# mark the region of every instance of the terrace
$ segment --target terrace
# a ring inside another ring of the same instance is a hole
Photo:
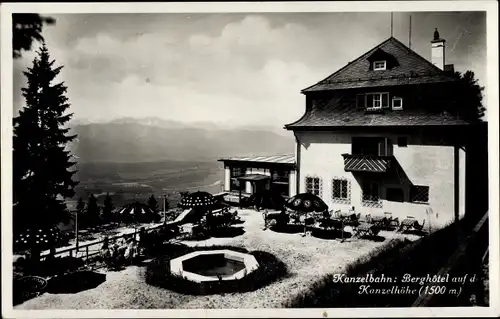
[[[384,241],[376,241],[351,237],[344,241],[323,239],[313,236],[302,237],[296,233],[285,233],[265,228],[265,221],[261,213],[248,209],[239,209],[238,214],[241,219],[241,223],[232,227],[241,228],[241,234],[233,237],[213,237],[198,240],[191,238],[182,239],[177,242],[192,247],[228,246],[241,247],[254,251],[265,251],[271,253],[282,261],[288,269],[288,273],[285,277],[257,290],[223,295],[217,294],[201,296],[184,294],[146,284],[144,277],[146,270],[145,264],[132,265],[121,270],[113,271],[97,270],[106,274],[106,281],[92,289],[70,294],[47,293],[16,306],[15,309],[89,309],[190,308],[239,308],[280,307],[308,289],[311,284],[327,274],[343,272],[347,266],[393,239],[401,238],[418,239],[418,236],[382,230],[377,234]]]

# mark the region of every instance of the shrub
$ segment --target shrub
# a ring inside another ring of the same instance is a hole
[[[198,283],[189,280],[181,276],[170,271],[170,260],[194,251],[201,250],[211,250],[228,249],[239,252],[248,253],[248,251],[242,247],[226,246],[194,247],[190,247],[183,245],[165,245],[165,253],[148,264],[145,274],[146,278],[146,283],[171,290],[179,293],[195,295],[222,294],[222,293],[254,291],[268,284],[281,278],[286,275],[287,271],[286,265],[273,255],[263,251],[256,251],[250,252],[256,259],[259,264],[259,268],[241,279],[237,280],[226,280]]]
[[[68,257],[63,257],[47,258],[42,261],[38,261],[31,259],[21,259],[14,265],[17,271],[21,273],[25,276],[38,276],[45,277],[52,276],[64,273],[73,271],[83,266],[84,264],[83,260],[79,258],[67,256]]]

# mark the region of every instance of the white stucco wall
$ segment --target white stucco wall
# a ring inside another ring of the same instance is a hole
[[[460,217],[463,217],[465,215],[466,189],[466,165],[465,167],[466,161],[466,153],[464,149],[460,149],[459,152],[459,164],[460,168],[459,173],[459,190],[460,194],[459,201],[460,213]]]
[[[296,195],[296,191],[297,175],[295,170],[291,170],[289,174],[289,196],[291,197],[295,195]]]
[[[300,174],[299,187],[300,192],[305,192],[305,177],[310,176],[319,176],[322,180],[322,197],[332,210],[349,210],[353,205],[356,211],[365,214],[382,214],[386,212],[390,212],[401,220],[409,216],[413,216],[421,221],[426,219],[426,227],[439,228],[452,221],[454,217],[454,151],[453,146],[439,145],[421,145],[426,143],[421,136],[408,137],[408,147],[397,147],[397,138],[402,135],[383,134],[392,140],[394,155],[411,182],[415,185],[429,186],[429,205],[407,202],[382,201],[383,208],[371,208],[362,206],[361,202],[362,194],[360,185],[352,173],[344,171],[343,153],[351,154],[351,136],[370,136],[370,134],[356,134],[325,132],[297,132],[300,149],[299,170]],[[332,199],[332,181],[335,177],[349,179],[351,187],[350,204],[335,204]],[[464,153],[460,155],[461,161],[460,180],[465,181]],[[465,189],[460,188],[461,199],[460,204],[462,215],[465,208]],[[385,198],[387,182],[379,190],[380,197]],[[407,190],[404,198],[408,201],[409,195]],[[430,205],[432,213],[427,213]],[[389,183],[399,183],[397,180]]]
[[[224,191],[230,191],[230,182],[231,174],[230,169],[229,167],[225,167],[224,172]]]

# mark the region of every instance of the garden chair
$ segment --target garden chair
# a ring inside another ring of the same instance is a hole
[[[241,219],[241,217],[239,215],[237,210],[236,210],[232,212],[231,213],[233,221],[240,221]]]
[[[290,219],[292,222],[292,223],[296,225],[301,224],[300,215],[296,213],[292,213],[291,215],[290,213]]]
[[[337,210],[333,212],[333,218],[337,219],[341,219],[342,218],[342,214],[340,210]]]
[[[386,217],[386,225],[387,227],[391,227],[398,228],[399,226],[399,218],[397,217],[393,217],[391,212],[384,212],[384,216]]]

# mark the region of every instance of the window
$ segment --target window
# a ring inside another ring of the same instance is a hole
[[[400,202],[404,202],[404,192],[402,188],[387,188],[386,191],[386,199],[389,201]]]
[[[350,184],[349,180],[345,179],[333,179],[332,182],[332,196],[333,202],[343,204],[350,204]]]
[[[375,71],[380,70],[386,70],[386,61],[375,61],[373,64],[373,68]]]
[[[306,177],[306,192],[311,193],[318,196],[321,196],[321,179],[318,177]]]
[[[231,191],[237,191],[244,190],[245,188],[245,182],[238,181],[238,177],[243,177],[246,173],[246,168],[240,167],[231,167],[231,171],[230,188]]]
[[[366,94],[366,108],[371,109],[389,108],[389,93],[370,93]]]
[[[287,170],[273,170],[271,176],[271,187],[273,192],[276,192],[284,196],[289,196],[289,171]]]
[[[231,177],[234,178],[240,177],[244,176],[246,172],[246,168],[238,167],[232,167],[231,170]]]
[[[377,95],[379,94],[373,96],[373,103],[372,107],[375,108],[381,108],[382,106],[382,99],[381,95]]]
[[[352,155],[360,155],[383,156],[389,156],[393,155],[393,148],[391,140],[387,138],[375,137],[352,137]]]
[[[393,97],[392,100],[392,109],[395,110],[402,110],[403,106],[403,101],[401,97]]]
[[[407,147],[408,143],[407,138],[405,137],[398,137],[398,146],[401,147]]]
[[[288,183],[289,181],[289,171],[285,170],[273,170],[272,173],[271,178],[273,183]]]
[[[429,187],[427,186],[412,185],[410,189],[410,198],[412,202],[421,203],[428,203],[429,201]]]
[[[362,186],[362,205],[368,207],[378,207],[378,208],[382,207],[382,203],[379,196],[379,186],[377,183],[373,182],[365,182]]]

